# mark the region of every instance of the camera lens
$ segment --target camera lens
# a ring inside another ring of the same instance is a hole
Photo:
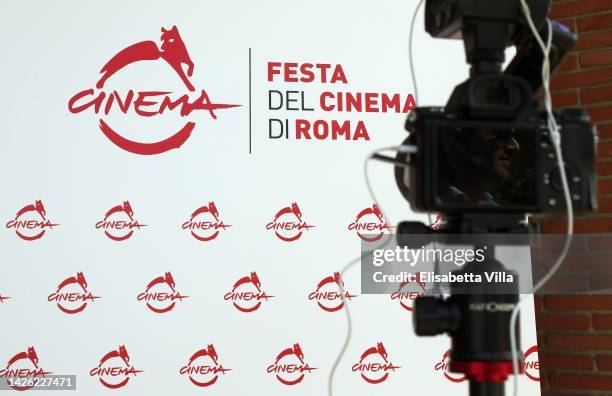
[[[458,321],[459,318],[452,306],[452,303],[437,297],[425,296],[418,298],[415,302],[413,324],[415,333],[420,336],[429,336],[441,334],[451,330]]]

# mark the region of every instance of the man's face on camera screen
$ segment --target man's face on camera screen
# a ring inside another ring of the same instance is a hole
[[[520,150],[520,146],[514,135],[514,131],[492,131],[485,130],[477,132],[475,138],[481,141],[483,148],[482,152],[488,163],[484,167],[490,170],[493,176],[506,180],[510,175],[510,170],[513,160]]]
[[[535,130],[515,130],[511,129],[446,127],[440,129],[436,137],[438,147],[436,157],[437,166],[436,198],[439,203],[469,205],[530,205],[534,199],[533,191],[534,181],[531,176],[535,161]]]

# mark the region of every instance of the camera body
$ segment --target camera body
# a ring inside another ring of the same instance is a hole
[[[416,146],[418,151],[413,154],[399,154],[397,160],[411,165],[395,168],[396,180],[400,191],[416,211],[439,212],[448,214],[469,212],[502,213],[553,213],[565,210],[565,202],[556,155],[547,125],[545,113],[533,110],[520,121],[509,121],[496,119],[475,119],[471,117],[463,117],[440,107],[421,107],[412,111],[406,123],[409,136],[404,143]],[[595,129],[582,109],[561,109],[555,113],[560,129],[562,150],[574,211],[579,212],[596,210],[595,158],[597,135]],[[496,161],[489,145],[477,145],[478,140],[485,131],[490,135],[511,138],[517,145],[517,154],[508,161]],[[488,196],[479,201],[467,199],[461,190],[473,188],[464,184],[475,184]],[[507,165],[506,178],[502,168],[500,172],[489,171],[499,163]]]

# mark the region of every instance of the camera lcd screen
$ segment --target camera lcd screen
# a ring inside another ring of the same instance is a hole
[[[539,162],[537,157],[538,131],[531,129],[506,129],[495,126],[488,127],[478,126],[461,127],[446,125],[439,125],[434,129],[433,144],[433,156],[434,184],[432,189],[436,206],[441,209],[513,210],[520,211],[537,207],[537,179]]]

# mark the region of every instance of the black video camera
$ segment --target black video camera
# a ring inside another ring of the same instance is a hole
[[[397,244],[411,248],[422,245],[418,236],[432,235],[442,244],[451,234],[534,234],[535,226],[524,222],[526,214],[544,214],[565,211],[566,203],[558,160],[549,125],[548,112],[541,109],[535,93],[543,86],[542,70],[544,56],[522,9],[522,0],[426,0],[425,15],[426,30],[435,38],[458,38],[464,41],[467,62],[471,65],[469,79],[455,87],[445,107],[420,107],[410,112],[406,125],[409,135],[395,159],[377,155],[373,157],[395,164],[396,181],[402,194],[416,211],[441,212],[443,221],[435,229],[418,222],[402,221],[397,228]],[[501,289],[488,284],[450,284],[450,297],[442,298],[440,289],[431,288],[429,294],[415,299],[413,322],[415,333],[421,337],[446,333],[451,336],[450,370],[467,376],[471,396],[504,396],[504,381],[517,369],[521,372],[517,321],[513,330],[517,336],[517,343],[511,346],[511,315],[518,301],[518,277]],[[555,112],[572,206],[577,213],[596,209],[595,159],[597,134],[583,109],[565,109]],[[524,0],[529,8],[533,25],[544,42],[550,42],[549,62],[551,72],[575,44],[577,37],[564,26],[547,20],[550,0]],[[506,270],[504,265],[496,259],[494,243],[483,262],[472,261],[452,274],[460,275]],[[505,48],[516,45],[517,55],[503,71]],[[476,236],[469,240],[475,245],[485,243]]]
[[[471,212],[502,213],[543,213],[564,211],[566,207],[556,155],[546,121],[546,112],[540,109],[535,93],[542,85],[541,74],[543,55],[521,13],[520,1],[427,0],[425,9],[426,29],[433,37],[464,39],[467,62],[471,65],[470,77],[455,88],[445,107],[420,107],[410,113],[406,125],[409,136],[403,143],[418,147],[415,154],[399,153],[395,160],[408,166],[395,166],[397,186],[416,211],[442,212],[446,214]],[[574,210],[578,212],[596,210],[596,184],[595,177],[596,131],[583,109],[577,108],[556,111],[555,116],[560,131],[563,157]],[[576,36],[563,25],[552,22],[551,71],[575,44]],[[531,0],[529,4],[532,17],[543,39],[548,40],[549,32],[546,16],[549,5],[547,1]],[[517,55],[503,72],[504,49],[511,45],[517,46]]]

